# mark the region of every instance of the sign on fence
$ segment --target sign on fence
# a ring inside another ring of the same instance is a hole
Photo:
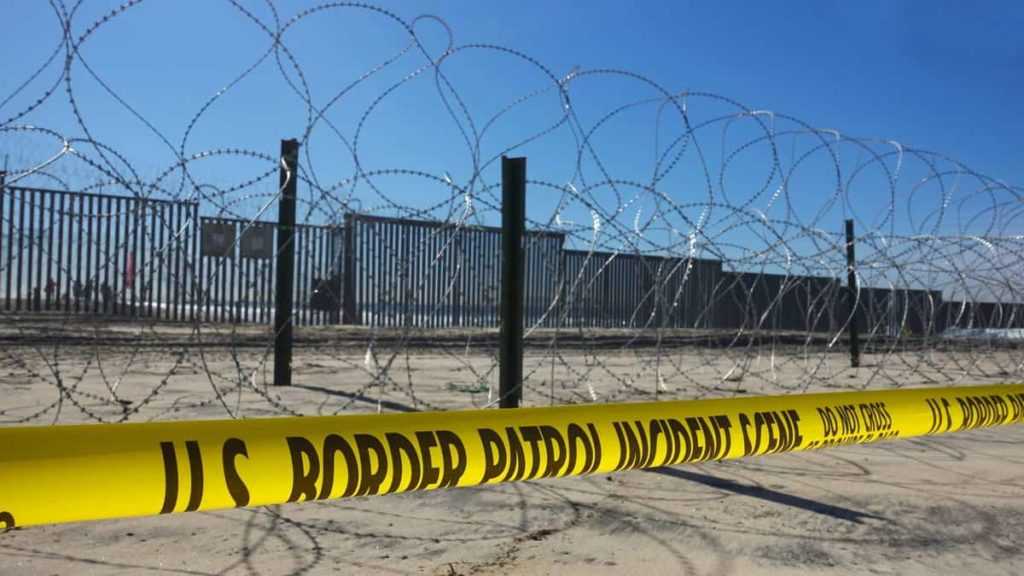
[[[221,257],[225,257],[229,258],[233,257],[233,250],[236,239],[236,227],[234,222],[221,222],[205,220],[202,223],[202,234],[201,251],[203,256]]]
[[[274,225],[265,223],[253,223],[246,226],[242,231],[240,245],[240,258],[268,259],[274,256]]]

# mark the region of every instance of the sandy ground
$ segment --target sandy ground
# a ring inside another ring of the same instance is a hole
[[[368,574],[821,574],[1024,574],[1024,426],[938,437],[640,472],[264,508],[19,529],[0,534],[0,574]],[[57,330],[6,330],[0,352],[0,422],[7,425],[265,416],[290,413],[321,414],[483,407],[497,378],[493,350],[484,335],[460,336],[459,345],[411,346],[379,334],[370,348],[364,338],[311,338],[297,350],[295,386],[285,389],[268,386],[272,366],[258,336],[209,331],[200,345],[186,328],[146,334],[131,327],[84,328],[64,325]],[[788,393],[815,390],[1020,381],[1020,350],[899,350],[866,355],[863,369],[849,370],[844,355],[806,347],[765,344],[733,348],[629,346],[624,350],[592,341],[584,345],[536,346],[527,351],[527,405]]]

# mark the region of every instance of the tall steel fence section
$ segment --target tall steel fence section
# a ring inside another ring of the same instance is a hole
[[[273,222],[224,217],[201,216],[201,249],[198,264],[200,290],[199,315],[204,322],[267,324],[272,323],[276,288],[275,257],[278,228]],[[316,325],[341,323],[341,251],[343,230],[341,226],[311,225],[296,225],[294,238],[296,254],[293,282],[293,320],[296,325]]]
[[[3,311],[57,312],[121,316],[137,316],[171,320],[192,319],[195,314],[192,277],[197,245],[195,231],[198,204],[135,197],[8,186],[0,189],[0,288],[3,292]]]
[[[199,203],[111,195],[98,193],[5,186],[0,189],[0,310],[15,313],[57,312],[128,318],[149,318],[158,320],[269,324],[273,316],[275,223],[229,218],[199,216]],[[299,224],[296,231],[295,322],[301,325],[340,323],[340,291],[341,227]]]
[[[714,260],[566,249],[562,255],[564,269],[562,325],[570,327],[597,328],[713,328],[716,311],[711,296],[721,274],[721,263]]]
[[[382,327],[410,326],[427,328],[456,327],[490,328],[498,326],[501,277],[501,229],[495,227],[458,225],[446,222],[405,219],[359,214],[353,214],[346,220],[352,224],[352,260],[345,267],[354,277],[346,283],[352,293],[352,306],[358,323]],[[525,320],[528,325],[555,325],[557,317],[554,311],[559,294],[560,258],[564,235],[535,230],[526,234]]]
[[[747,272],[724,271],[710,296],[715,308],[715,327],[733,330],[805,332],[833,332],[842,324],[845,317],[845,300],[840,300],[844,293],[838,278]]]

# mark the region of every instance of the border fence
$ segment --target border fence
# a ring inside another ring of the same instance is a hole
[[[5,311],[52,311],[114,315],[138,315],[177,320],[193,317],[195,296],[189,293],[196,286],[190,281],[196,243],[194,228],[198,204],[87,193],[15,187],[4,187],[0,194],[3,232],[0,236],[0,256],[3,262],[0,280],[4,293],[2,306]]]
[[[171,321],[269,324],[273,318],[277,224],[271,222],[199,215],[199,203],[8,186],[0,194],[0,286],[4,312],[70,313],[112,317],[140,317]],[[565,234],[548,231],[526,232],[524,319],[527,326],[546,328],[677,328],[835,333],[850,318],[848,297],[839,278],[728,270],[718,260],[568,248]],[[299,325],[355,324],[384,327],[489,328],[498,326],[501,283],[501,228],[350,213],[338,225],[296,225],[296,269],[293,288],[294,322]],[[1014,329],[1024,327],[1024,303],[944,301],[942,291],[861,286],[857,292],[858,312],[865,330],[874,336],[935,335],[950,329]]]

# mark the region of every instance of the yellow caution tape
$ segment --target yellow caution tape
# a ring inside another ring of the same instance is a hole
[[[127,424],[0,428],[0,524],[7,527],[271,504],[598,473],[822,448],[1024,422],[1024,385],[896,390],[626,404],[584,405],[529,409]]]

